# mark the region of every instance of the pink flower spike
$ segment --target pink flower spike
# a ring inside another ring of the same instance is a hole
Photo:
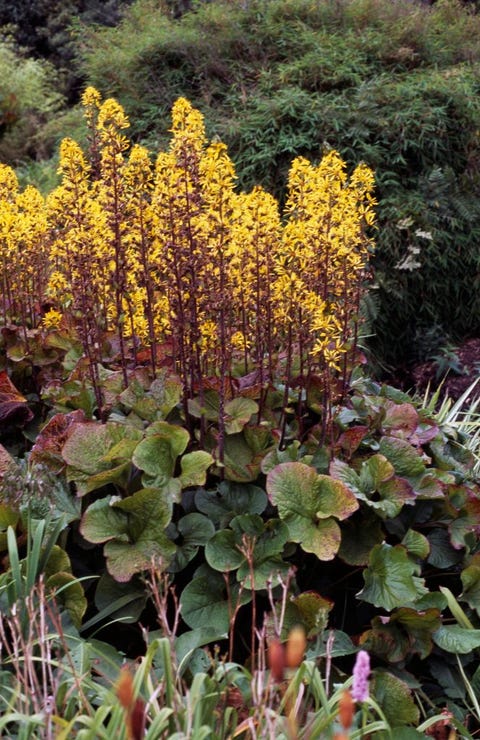
[[[360,650],[357,655],[355,664],[353,670],[353,683],[351,693],[354,700],[361,703],[367,700],[369,696],[368,680],[370,673],[370,658],[368,652]]]

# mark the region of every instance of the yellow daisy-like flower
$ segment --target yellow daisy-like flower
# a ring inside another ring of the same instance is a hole
[[[63,319],[63,314],[55,309],[50,309],[44,316],[42,320],[42,324],[44,328],[48,330],[53,329],[58,329]]]

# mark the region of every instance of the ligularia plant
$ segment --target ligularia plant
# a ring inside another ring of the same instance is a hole
[[[45,329],[58,327],[62,321],[77,329],[100,417],[105,403],[99,377],[104,341],[116,347],[124,387],[128,386],[129,370],[139,364],[139,347],[149,348],[148,359],[154,374],[166,352],[184,387],[183,409],[188,420],[195,398],[202,409],[208,388],[218,393],[218,461],[223,462],[226,410],[236,376],[253,374],[260,391],[257,417],[261,420],[268,386],[275,376],[284,380],[283,409],[291,403],[293,390],[301,401],[315,380],[322,406],[328,410],[339,387],[346,390],[356,347],[360,299],[368,271],[368,260],[372,245],[365,229],[374,223],[373,172],[360,164],[348,178],[345,161],[333,149],[316,165],[299,156],[291,165],[284,216],[274,198],[258,186],[250,193],[237,193],[235,168],[223,143],[207,141],[202,114],[184,98],[177,100],[172,109],[172,138],[169,150],[160,153],[154,166],[146,149],[131,145],[125,134],[130,122],[115,99],[102,101],[98,91],[88,87],[83,97],[90,144],[87,154],[70,138],[61,144],[59,172],[63,180],[46,202],[31,188],[20,194],[13,173],[2,167],[0,250],[4,321],[20,320],[34,327],[40,320],[31,307],[35,296],[47,299],[50,307],[42,322]]]

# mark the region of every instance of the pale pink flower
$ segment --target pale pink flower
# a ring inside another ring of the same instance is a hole
[[[364,650],[360,650],[357,655],[355,664],[353,670],[353,683],[351,693],[354,700],[361,703],[367,700],[369,696],[369,692],[368,681],[370,673],[370,658],[368,653]]]

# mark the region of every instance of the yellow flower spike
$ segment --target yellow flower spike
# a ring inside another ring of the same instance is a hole
[[[198,154],[204,149],[206,142],[204,119],[200,111],[196,110],[187,99],[180,97],[174,104],[172,110],[172,126],[171,130],[173,137],[171,144],[171,151],[177,154],[184,146],[191,147],[194,152]]]
[[[92,86],[88,86],[85,90],[82,96],[81,101],[83,106],[87,109],[91,109],[95,108],[99,109],[101,105],[101,94]]]
[[[115,100],[110,98],[103,102],[99,110],[98,121],[97,125],[102,139],[106,141],[117,135],[118,130],[129,128],[130,124],[122,106]]]
[[[17,193],[18,189],[18,179],[14,171],[10,166],[0,163],[0,200],[9,199]]]

